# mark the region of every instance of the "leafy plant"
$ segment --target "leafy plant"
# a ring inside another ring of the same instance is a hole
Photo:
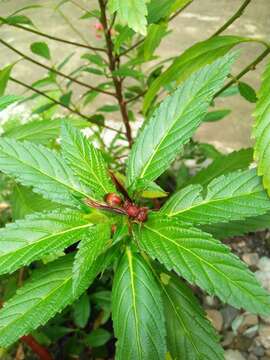
[[[16,119],[5,124],[0,141],[0,166],[6,189],[5,200],[11,204],[13,222],[0,229],[0,275],[18,272],[27,279],[13,295],[8,296],[0,313],[0,346],[6,348],[18,340],[28,335],[40,338],[39,329],[44,327],[52,340],[75,331],[61,323],[54,333],[50,325],[60,312],[72,305],[72,317],[80,332],[88,326],[93,304],[101,313],[96,318],[89,334],[83,333],[83,340],[72,334],[79,350],[84,346],[99,349],[111,340],[110,327],[102,328],[111,316],[116,340],[116,359],[223,359],[223,350],[213,329],[190,286],[195,286],[229,304],[262,315],[270,315],[270,296],[259,284],[251,271],[219,239],[268,227],[270,214],[269,187],[269,115],[269,65],[266,70],[256,106],[255,143],[255,158],[258,162],[258,169],[252,168],[253,149],[244,149],[225,156],[208,144],[197,143],[191,138],[203,122],[219,121],[231,112],[226,109],[208,112],[209,107],[214,105],[214,99],[236,89],[247,101],[256,102],[256,91],[239,79],[270,52],[269,45],[258,39],[266,48],[261,56],[225,85],[237,56],[233,46],[257,40],[232,36],[218,36],[242,14],[249,1],[245,1],[239,10],[210,38],[194,45],[179,56],[163,71],[163,61],[156,64],[149,74],[144,74],[142,64],[155,59],[154,52],[167,33],[168,23],[192,1],[145,1],[99,0],[99,10],[84,11],[83,19],[98,18],[97,35],[104,34],[105,48],[70,41],[48,35],[37,30],[31,19],[17,12],[1,19],[2,25],[11,26],[86,50],[81,57],[85,63],[68,75],[61,71],[74,55],[70,54],[59,64],[45,65],[18,50],[0,38],[0,42],[26,59],[46,69],[47,75],[33,84],[26,84],[11,76],[14,64],[5,67],[0,73],[0,94],[4,94],[10,80],[34,92],[37,97],[23,98],[13,95],[3,95],[0,99],[0,111],[17,101],[39,100],[32,113],[39,117],[21,125]],[[131,105],[144,96],[145,121],[134,140],[131,125],[135,117]],[[85,115],[81,110],[101,95],[113,97],[117,102],[104,104],[91,115]],[[46,42],[36,41],[29,47],[33,53],[50,62],[53,55]],[[111,127],[103,114],[118,111],[121,115],[125,131]],[[82,95],[83,103],[74,103],[73,84],[88,88]],[[104,78],[93,87],[80,78],[87,73]],[[189,158],[195,159],[198,170],[192,178],[184,161]],[[61,106],[73,113],[63,119],[52,115]],[[108,145],[101,128],[116,133]],[[54,10],[65,18],[62,8],[67,1],[61,1]],[[209,158],[213,161],[204,169],[200,163]],[[162,87],[167,93],[163,100],[158,96]],[[92,132],[88,137],[83,134],[88,126]],[[172,172],[174,184],[169,188]],[[173,169],[178,165],[178,178]],[[96,290],[93,294],[87,290],[91,287]],[[59,77],[65,79],[65,83],[59,83]]]

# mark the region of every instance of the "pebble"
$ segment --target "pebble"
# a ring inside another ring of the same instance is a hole
[[[216,330],[219,332],[222,330],[223,324],[223,319],[222,315],[219,311],[211,309],[207,309],[209,310],[206,310],[207,317],[210,321]]]
[[[241,353],[237,350],[230,350],[232,349],[225,351],[225,360],[245,360],[245,359]]]
[[[245,313],[244,316],[243,320],[239,328],[239,332],[243,333],[246,330],[251,327],[258,324],[258,316],[253,314]]]
[[[270,349],[270,326],[268,325],[260,325],[259,330],[259,340],[262,345],[267,349]]]
[[[242,256],[242,260],[249,266],[251,267],[255,267],[257,266],[259,261],[259,257],[257,253],[247,253]]]
[[[225,336],[221,343],[224,348],[225,348],[229,347],[232,343],[234,339],[235,336],[233,332],[231,331],[227,331],[225,334]]]
[[[258,263],[258,268],[263,271],[267,271],[270,272],[270,258],[264,256],[264,257],[261,258]]]
[[[228,329],[231,325],[232,321],[235,319],[239,312],[239,311],[231,306],[230,307],[229,305],[220,310],[220,311],[223,317],[224,323],[223,327],[224,329]]]
[[[258,360],[258,357],[253,354],[250,354],[247,359],[248,360]]]

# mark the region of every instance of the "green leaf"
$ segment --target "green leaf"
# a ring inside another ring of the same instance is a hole
[[[164,360],[166,351],[165,338],[165,327],[161,296],[159,287],[150,269],[147,264],[140,255],[133,253],[127,248],[117,268],[113,283],[112,304],[112,313],[115,335],[117,339],[116,348],[116,360],[127,359],[160,359]]]
[[[14,64],[10,65],[9,65],[0,70],[0,96],[3,96],[5,92],[9,78],[13,65]]]
[[[81,132],[66,122],[62,125],[61,137],[62,153],[64,157],[73,170],[75,174],[89,190],[92,193],[100,199],[103,199],[105,195],[111,192],[117,192],[111,180],[107,166],[101,154]]]
[[[25,216],[35,212],[51,211],[61,207],[61,205],[52,202],[35,193],[29,188],[19,185],[15,184],[13,188],[10,200],[12,208],[12,216],[13,220],[24,218]]]
[[[161,19],[165,19],[174,12],[181,9],[193,0],[151,0],[148,5],[148,23],[156,23],[160,21]]]
[[[52,253],[56,253],[63,250],[83,237],[87,234],[93,225],[84,218],[82,213],[71,210],[61,210],[61,212],[57,211],[46,213],[37,213],[28,216],[23,220],[19,220],[14,223],[8,225],[4,228],[0,229],[0,274],[10,273],[21,267]]]
[[[215,92],[221,87],[226,77],[235,58],[235,54],[229,54],[224,57],[207,66],[195,73],[188,79],[171,95],[167,97],[155,111],[152,116],[141,131],[133,147],[128,160],[128,184],[130,185],[138,179],[143,178],[150,180],[155,180],[170,164],[175,158],[183,146],[188,141],[205,117],[207,109]]]
[[[90,196],[77,181],[77,180],[65,163],[61,156],[45,147],[28,142],[18,142],[12,139],[4,138],[0,140],[0,170],[16,179],[23,185],[33,187],[33,191],[38,193],[50,200],[72,206],[78,205],[78,200],[74,198],[74,195],[83,198]]]
[[[143,44],[143,51],[144,59],[147,60],[151,59],[156,49],[159,45],[162,39],[165,35],[167,30],[167,24],[165,23],[161,23],[159,24],[151,24],[148,28],[147,36],[146,37]]]
[[[85,292],[76,302],[73,307],[74,308],[74,312],[73,315],[75,324],[80,328],[82,328],[82,329],[87,325],[90,315],[91,308],[90,307],[90,301],[89,297]]]
[[[270,130],[270,63],[269,61],[262,76],[262,83],[260,89],[258,93],[258,101],[256,105],[256,109],[254,113],[255,122],[252,135],[255,139],[254,154],[254,158],[258,163],[258,175],[263,177],[263,183],[269,194],[270,194]]]
[[[52,59],[51,58],[50,51],[48,45],[44,42],[35,42],[33,43],[32,43],[30,48],[33,53],[42,57],[48,60]]]
[[[85,236],[78,246],[78,250],[75,257],[73,269],[73,288],[74,294],[80,293],[82,288],[86,288],[92,282],[96,275],[95,265],[95,261],[98,257],[104,250],[111,236],[111,229],[109,224],[103,223],[98,225],[85,234]]]
[[[114,76],[125,77],[131,77],[137,79],[142,79],[144,76],[144,74],[140,71],[133,69],[131,69],[126,66],[123,66],[118,69],[113,71],[112,73]]]
[[[99,347],[106,344],[110,339],[111,338],[111,334],[107,330],[100,328],[98,329],[92,330],[90,334],[87,336],[86,341],[91,347]]]
[[[266,314],[270,314],[270,296],[259,284],[252,273],[247,269],[246,265],[239,260],[228,248],[210,235],[192,227],[190,224],[178,221],[174,219],[165,219],[164,217],[150,216],[148,221],[136,229],[136,238],[141,248],[149,254],[152,258],[157,259],[167,267],[168,271],[172,269],[192,284],[196,284],[211,295],[216,295],[224,302],[228,303],[237,308],[243,308],[253,313]]]
[[[160,282],[162,290],[166,323],[168,349],[173,359],[179,359],[192,360],[196,359],[213,360],[224,360],[223,348],[218,344],[218,338],[213,328],[207,319],[198,301],[195,297],[190,289],[178,278],[174,274],[162,274]],[[162,275],[165,275],[168,279],[165,284],[162,280]]]
[[[17,291],[16,295],[6,302],[0,312],[0,346],[7,347],[24,335],[28,334],[38,327],[45,324],[48,320],[61,311],[75,300],[72,290],[72,266],[73,256],[65,256],[49,264],[38,270],[34,271],[31,279],[26,282],[24,286]]]
[[[203,186],[206,186],[214,179],[219,176],[228,174],[237,170],[241,170],[245,169],[249,167],[253,160],[253,150],[250,148],[246,149],[242,149],[238,151],[231,152],[230,154],[222,155],[218,157],[208,166],[199,171],[195,176],[191,177],[187,184],[199,184]]]
[[[5,95],[0,97],[0,112],[10,105],[16,102],[17,102],[23,98],[21,96],[13,95]]]
[[[188,78],[190,75],[204,66],[211,63],[231,50],[236,45],[242,42],[248,41],[248,39],[235,36],[217,36],[201,42],[197,43],[188,49],[174,60],[173,64],[152,83],[145,96],[143,108],[145,113],[147,111],[153,100],[160,88],[169,84],[175,81],[179,84]]]
[[[255,91],[251,86],[246,83],[242,82],[239,82],[238,85],[239,91],[242,97],[243,97],[248,101],[252,103],[256,103],[257,99],[257,96]]]
[[[270,228],[270,212],[266,213],[266,214],[258,216],[250,217],[243,221],[232,221],[228,223],[220,223],[208,225],[204,225],[200,226],[202,230],[212,234],[215,237],[219,239],[223,239],[235,236],[240,236],[251,232],[255,232],[264,230]]]
[[[109,9],[111,13],[117,12],[118,17],[120,21],[127,25],[136,32],[138,32],[143,35],[146,35],[147,29],[146,30],[147,22],[146,18],[147,14],[147,8],[146,4],[147,0],[109,0]]]
[[[134,189],[131,188],[130,190],[133,196],[134,192],[135,193],[140,195],[141,197],[146,198],[158,198],[167,197],[168,193],[164,191],[161,187],[154,182],[143,179],[140,179],[136,184],[136,188]]]
[[[4,23],[11,25],[21,24],[24,25],[34,26],[34,25],[31,19],[28,17],[24,15],[11,15],[10,17],[4,18],[0,17],[0,21],[2,21]]]
[[[263,215],[270,210],[270,201],[261,183],[261,179],[257,176],[255,168],[251,170],[239,171],[218,177],[208,184],[205,197],[203,194],[203,188],[199,184],[187,186],[176,193],[166,202],[161,211],[169,217],[176,217],[181,220],[197,224],[207,224],[223,222],[227,222],[235,220],[242,220],[249,217]]]
[[[231,110],[229,109],[221,109],[216,111],[208,112],[204,119],[204,122],[215,122],[221,120],[225,117],[229,115],[231,112]]]

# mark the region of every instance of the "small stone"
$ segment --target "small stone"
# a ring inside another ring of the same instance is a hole
[[[258,270],[260,271],[256,271],[255,274],[256,277],[261,284],[266,290],[270,291],[270,271]]]
[[[257,253],[247,253],[249,254],[244,254],[242,258],[243,261],[249,266],[253,267],[257,266],[257,265],[259,261],[259,257]]]
[[[268,325],[261,325],[259,328],[259,340],[262,345],[267,349],[270,349],[270,326]]]
[[[266,257],[262,257],[259,261],[258,264],[258,268],[263,271],[267,271],[270,272],[270,258]]]
[[[230,350],[232,349],[225,351],[225,360],[245,360],[245,359],[241,353],[237,350]]]
[[[224,329],[228,329],[231,325],[232,322],[236,317],[239,311],[236,309],[228,305],[222,309],[220,311],[223,317],[224,323],[223,327]]]
[[[223,324],[223,318],[220,312],[216,310],[209,309],[205,311],[207,312],[206,313],[208,318],[216,330],[219,332],[222,330]]]
[[[242,335],[239,335],[235,337],[234,342],[234,348],[239,350],[242,351],[248,351],[246,350],[250,348],[251,344],[252,346],[253,339],[247,337]]]
[[[243,333],[244,332],[249,328],[253,326],[258,324],[258,316],[253,314],[246,313],[244,316],[243,321],[241,324],[240,329],[239,327],[239,332]]]
[[[262,321],[267,324],[270,325],[270,316],[264,316],[266,317],[262,317]]]
[[[218,302],[216,298],[208,295],[204,298],[204,302],[207,307],[213,307],[217,306]]]
[[[248,360],[258,360],[258,357],[253,354],[250,354],[247,359]]]
[[[262,346],[258,345],[259,346],[254,347],[253,352],[256,356],[263,356],[265,353],[264,348]]]
[[[234,339],[234,335],[232,331],[229,331],[225,333],[225,336],[221,343],[224,348],[228,348],[232,343]]]

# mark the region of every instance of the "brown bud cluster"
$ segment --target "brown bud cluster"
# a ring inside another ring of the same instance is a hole
[[[112,207],[117,207],[121,209],[123,209],[123,213],[124,213],[130,218],[136,220],[140,222],[144,222],[147,220],[148,214],[148,208],[146,207],[140,207],[129,200],[125,200],[123,204],[121,197],[114,193],[108,193],[105,197],[104,199],[109,206]]]

